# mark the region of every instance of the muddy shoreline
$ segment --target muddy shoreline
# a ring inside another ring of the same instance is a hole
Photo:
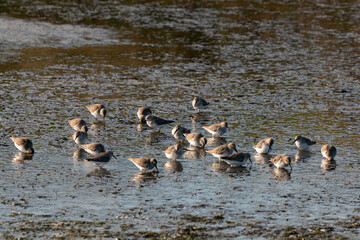
[[[0,3],[0,143],[1,239],[87,239],[141,238],[160,239],[178,238],[221,239],[356,239],[359,234],[359,143],[360,108],[359,35],[358,21],[360,14],[356,1],[339,2],[274,2],[249,0],[229,2],[193,1],[178,2],[162,1],[129,2],[89,1],[82,3],[75,1],[5,1]],[[208,150],[220,142],[234,142],[240,152],[250,152],[253,162],[244,168],[227,167],[207,152],[187,151],[179,161],[182,171],[168,171],[165,166],[168,161],[162,151],[176,143],[170,132],[175,123],[199,132],[211,140]],[[102,170],[81,160],[81,153],[71,138],[73,131],[67,124],[67,119],[82,117],[89,126],[89,141],[100,142],[116,155]],[[252,146],[265,137],[275,138],[274,150],[269,157],[284,154],[291,155],[293,170],[275,171],[266,158],[256,155]],[[176,121],[159,132],[137,124],[136,109],[144,105],[152,107],[154,115]],[[127,157],[154,157],[158,160],[160,174],[143,176]],[[30,159],[20,155],[9,138],[13,135],[30,137],[36,152]],[[228,132],[219,139],[213,139],[201,126],[225,121],[229,124]],[[298,133],[317,141],[307,154],[300,153],[292,143]],[[99,102],[109,109],[104,123],[93,118],[84,106]],[[324,164],[320,150],[322,144],[333,144],[338,150],[335,164]],[[211,103],[205,111],[198,112],[192,109],[191,101],[197,94]]]

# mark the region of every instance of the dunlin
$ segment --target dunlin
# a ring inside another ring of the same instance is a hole
[[[203,126],[203,128],[212,134],[212,136],[218,136],[222,135],[227,132],[228,125],[226,121],[224,121],[220,123],[207,126]]]
[[[291,158],[288,156],[284,154],[280,155],[278,155],[274,158],[270,159],[270,163],[271,162],[278,168],[284,168],[288,166],[292,169],[291,164]]]
[[[215,157],[219,158],[219,160],[223,157],[228,156],[233,153],[233,151],[237,152],[236,145],[234,143],[230,142],[229,144],[225,144],[210,150],[205,151],[209,153],[210,153]]]
[[[14,144],[18,150],[22,152],[27,153],[33,154],[34,153],[33,144],[28,138],[22,137],[17,137],[11,136],[13,137],[10,137],[14,143]]]
[[[184,153],[184,151],[182,145],[179,143],[176,144],[169,147],[165,150],[163,151],[167,158],[170,159],[175,160],[179,158],[181,158]]]
[[[329,160],[334,160],[335,156],[336,156],[337,152],[336,148],[332,145],[328,144],[324,145],[323,145],[321,149],[321,154],[322,152],[323,157]]]
[[[206,138],[201,134],[199,133],[184,133],[184,135],[186,139],[190,144],[191,145],[196,147],[200,147],[204,148],[207,143],[207,142]]]
[[[275,141],[271,138],[267,138],[262,140],[257,144],[252,147],[258,152],[256,153],[269,153],[273,150],[272,149],[274,142]]]
[[[87,125],[86,127],[86,123],[83,119],[77,118],[69,120],[68,121],[69,124],[74,130],[79,131],[87,132],[88,130]]]
[[[158,128],[160,131],[160,128],[164,126],[173,122],[175,121],[169,120],[168,120],[158,117],[150,115],[147,115],[145,118],[147,125],[152,128]]]
[[[313,141],[305,137],[300,136],[302,135],[299,135],[295,136],[295,139],[293,143],[291,144],[294,144],[295,143],[299,150],[307,150],[311,147],[310,146],[315,144],[316,142],[317,141]]]
[[[108,152],[103,152],[99,153],[94,156],[87,158],[86,159],[86,160],[94,163],[99,165],[100,166],[110,161],[112,156],[113,157],[116,159],[116,158],[112,151],[106,151]]]
[[[176,125],[172,130],[172,134],[176,139],[180,140],[184,140],[185,138],[184,133],[188,133],[192,132],[190,130],[186,128],[181,126],[182,125]]]
[[[192,105],[195,110],[198,110],[206,108],[207,104],[208,106],[209,104],[210,103],[205,100],[198,97],[195,97],[192,102]]]
[[[127,158],[136,165],[140,170],[141,171],[149,171],[153,169],[154,167],[159,173],[157,166],[157,160],[153,158],[147,158],[144,157],[140,158]]]
[[[93,155],[95,155],[102,152],[105,152],[105,149],[103,145],[99,143],[89,143],[91,144],[80,145],[79,147],[83,149],[87,152]]]
[[[86,132],[80,131],[76,131],[73,135],[73,140],[78,144],[86,144],[88,140],[88,137]]]
[[[152,112],[150,108],[148,107],[140,107],[137,112],[138,117],[140,121],[140,123],[146,123],[145,117],[148,115],[152,115]]]
[[[238,167],[239,166],[243,166],[248,160],[252,163],[251,159],[251,155],[248,153],[241,153],[237,152],[227,156],[221,157],[221,161],[222,160],[226,162],[232,166]]]
[[[106,115],[107,111],[104,105],[100,104],[95,104],[91,105],[87,105],[86,107],[96,119],[97,118],[100,116],[104,119]]]

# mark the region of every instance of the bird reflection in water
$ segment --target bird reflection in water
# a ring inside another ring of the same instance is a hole
[[[215,172],[226,172],[227,170],[230,166],[230,165],[223,161],[216,161],[209,164],[211,165],[209,165],[213,170]]]
[[[95,132],[97,132],[102,131],[105,127],[105,122],[101,121],[96,121],[92,123],[90,127],[91,130]]]
[[[141,184],[151,182],[155,182],[157,178],[158,174],[157,172],[138,172],[132,177],[130,181],[135,182]]]
[[[262,154],[258,153],[253,156],[254,160],[260,164],[265,164],[270,165],[270,160],[271,156],[268,154]]]
[[[197,125],[201,126],[205,124],[208,119],[208,113],[206,112],[198,112],[191,115],[192,121],[192,131],[195,132],[197,128]]]
[[[152,132],[151,132],[147,135],[146,136],[146,145],[153,145],[151,144],[156,143],[160,142],[160,139],[165,138],[166,138],[166,134],[160,132],[154,131]]]
[[[323,172],[327,172],[335,170],[337,165],[336,160],[332,159],[331,160],[324,158],[321,163],[321,168],[325,171]]]
[[[164,168],[169,171],[172,172],[182,172],[183,170],[183,168],[181,162],[174,160],[170,160],[172,161],[168,161],[164,164]]]
[[[137,123],[137,130],[138,132],[142,132],[149,129],[152,129],[145,124],[147,123]]]
[[[312,153],[308,150],[299,150],[295,155],[295,162],[305,162],[306,159],[310,158],[311,154]]]
[[[204,149],[204,148],[199,147],[189,146],[184,153],[184,156],[188,159],[199,159],[205,156],[206,154],[205,150]]]
[[[272,170],[272,172],[274,176],[277,179],[275,180],[282,181],[287,181],[291,179],[291,171],[292,173],[291,169],[290,171],[286,169],[282,168],[276,168]]]
[[[226,142],[227,142],[225,138],[221,137],[210,137],[212,138],[207,138],[207,146],[212,147],[216,147],[226,144]]]
[[[246,167],[242,166],[236,166],[226,163],[228,162],[222,161],[216,161],[209,164],[209,165],[213,170],[215,172],[226,173],[230,173],[245,174],[246,172],[246,174],[250,173],[248,169]]]
[[[106,177],[110,177],[111,175],[110,171],[99,165],[98,167],[97,165],[97,168],[88,173],[86,176],[89,177],[93,176],[101,178]]]
[[[19,153],[15,154],[12,160],[12,163],[18,164],[22,164],[26,161],[32,160],[33,154],[34,153],[17,152]]]

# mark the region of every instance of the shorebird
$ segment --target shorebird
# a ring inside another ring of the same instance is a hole
[[[184,151],[182,145],[179,143],[176,144],[169,147],[165,150],[163,151],[167,158],[170,159],[175,160],[179,158],[181,158],[184,153]]]
[[[88,136],[86,132],[82,131],[76,131],[73,135],[73,141],[74,139],[75,143],[80,144],[86,144],[88,140]]]
[[[87,132],[88,130],[87,125],[86,127],[86,123],[83,119],[77,118],[69,120],[68,121],[69,124],[74,130],[79,131]]]
[[[195,110],[198,110],[206,108],[207,104],[208,106],[209,104],[210,103],[205,100],[198,97],[195,97],[192,102],[192,105]]]
[[[207,126],[203,126],[203,128],[212,134],[212,136],[218,136],[222,135],[227,132],[228,125],[226,121],[224,121],[220,123]]]
[[[188,133],[192,132],[190,130],[186,128],[181,126],[182,125],[176,125],[172,130],[172,134],[176,139],[180,140],[184,140],[185,138],[184,133]]]
[[[104,105],[100,104],[94,104],[92,105],[87,105],[86,107],[95,118],[98,118],[100,116],[104,119],[106,115],[107,111]]]
[[[257,144],[252,147],[258,152],[256,153],[269,153],[273,150],[272,149],[274,142],[275,141],[271,138],[267,138],[262,140]]]
[[[152,128],[158,128],[160,132],[160,128],[165,126],[166,125],[171,123],[175,121],[169,120],[168,120],[158,117],[150,115],[147,115],[145,118],[147,125]]]
[[[196,147],[200,147],[204,148],[207,143],[207,142],[206,138],[201,134],[199,133],[184,133],[184,135],[186,139],[190,144],[191,145]]]
[[[33,144],[31,140],[27,138],[23,137],[16,137],[12,136],[10,137],[14,143],[15,147],[20,151],[24,153],[28,153],[32,154],[34,153]]]
[[[229,156],[229,155],[233,153],[233,151],[237,152],[236,145],[234,143],[230,142],[229,144],[225,144],[210,150],[205,151],[209,153],[210,153],[215,157],[219,158],[219,160],[223,157]]]
[[[149,171],[155,168],[157,172],[159,172],[157,166],[157,160],[153,158],[147,158],[144,157],[140,158],[127,158],[136,165],[140,170],[141,171]]]
[[[152,112],[150,108],[148,107],[140,107],[137,112],[138,117],[140,121],[140,123],[146,123],[145,117],[148,115],[152,115]]]
[[[291,162],[291,158],[288,156],[284,154],[280,155],[278,155],[275,157],[271,159],[270,158],[270,163],[271,162],[278,168],[284,168],[288,166],[292,169]]]
[[[294,144],[295,143],[299,150],[307,150],[311,147],[310,146],[315,144],[316,142],[317,141],[313,141],[305,137],[300,136],[302,135],[299,135],[295,136],[295,139],[293,143],[291,144]]]
[[[322,152],[323,157],[329,160],[334,160],[335,157],[337,153],[337,149],[332,145],[328,144],[324,145],[323,145],[321,149],[321,154]]]
[[[237,166],[235,167],[242,166],[249,160],[252,164],[251,158],[251,155],[248,153],[241,153],[237,152],[227,156],[221,157],[221,161],[222,160],[226,162],[232,166]]]
[[[89,143],[91,144],[80,145],[79,147],[83,149],[87,152],[93,155],[95,155],[101,153],[101,152],[105,152],[105,149],[103,145],[99,143]]]
[[[114,157],[116,160],[116,158],[112,151],[106,151],[108,152],[103,152],[99,153],[94,156],[85,159],[88,161],[98,165],[100,167],[104,164],[105,164],[111,160],[111,157]]]

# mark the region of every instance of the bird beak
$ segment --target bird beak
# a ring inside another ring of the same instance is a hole
[[[289,165],[292,172],[292,167],[290,162]]]
[[[293,144],[297,141],[295,140],[291,143]]]
[[[238,152],[236,148],[234,146],[234,151],[237,152]]]
[[[115,155],[113,153],[112,156],[116,159],[117,159]]]
[[[155,165],[155,167],[158,174],[159,172],[157,165]]]
[[[249,160],[252,165],[252,161],[250,156]]]

